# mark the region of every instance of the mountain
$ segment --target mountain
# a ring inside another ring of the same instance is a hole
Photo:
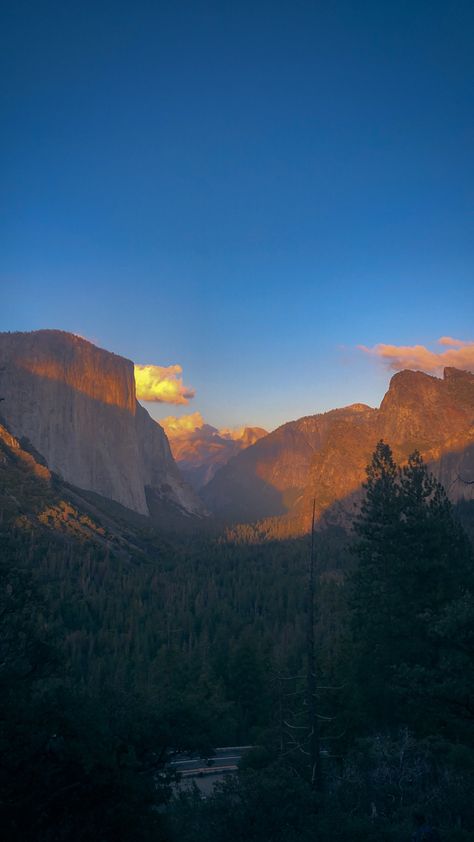
[[[11,434],[41,455],[48,469],[72,485],[113,501],[141,515],[164,515],[168,512],[188,516],[205,515],[204,507],[194,492],[183,480],[173,459],[165,433],[136,400],[133,362],[101,349],[76,335],[54,330],[41,330],[29,333],[0,333],[0,389],[2,422]]]
[[[173,455],[184,477],[199,492],[214,476],[217,470],[224,465],[237,453],[253,444],[268,433],[260,427],[243,427],[236,429],[218,429],[204,422],[199,412],[179,418],[171,417],[162,420],[162,425],[168,437]]]
[[[383,439],[392,447],[396,460],[403,462],[414,449],[418,449],[447,490],[453,501],[474,498],[474,487],[461,480],[474,480],[474,376],[468,372],[447,367],[442,380],[418,371],[403,371],[393,375],[387,392],[378,410],[359,404],[304,418],[285,424],[230,460],[203,490],[203,498],[213,512],[232,521],[251,522],[267,518],[280,518],[279,522],[267,525],[269,530],[279,534],[303,534],[308,528],[312,503],[315,499],[318,518],[327,523],[343,524],[348,522],[360,497],[366,467],[378,440]]]

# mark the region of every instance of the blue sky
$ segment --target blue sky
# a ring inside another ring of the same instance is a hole
[[[55,327],[76,332],[141,364],[182,365],[184,381],[197,391],[187,407],[154,404],[154,417],[197,411],[216,426],[247,423],[273,427],[282,421],[356,401],[378,404],[390,375],[379,361],[355,349],[358,344],[432,345],[442,335],[473,340],[474,238],[474,4],[470,2],[244,2],[28,3],[18,0],[3,11],[0,40],[2,97],[0,232],[1,330]]]

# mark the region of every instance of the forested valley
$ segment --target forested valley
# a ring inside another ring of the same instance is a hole
[[[48,487],[10,454],[3,454],[1,499],[0,676],[2,698],[0,804],[3,838],[11,840],[148,840],[288,842],[295,840],[405,840],[424,814],[434,829],[430,838],[462,842],[474,838],[474,672],[474,564],[470,537],[472,513],[468,504],[455,509],[415,452],[402,470],[394,463],[389,446],[380,442],[368,468],[364,502],[350,531],[327,529],[297,540],[265,540],[249,525],[218,535],[165,535],[134,527],[137,551],[103,539],[103,531],[53,528],[60,490]],[[212,797],[176,790],[169,760],[181,751],[210,754],[215,746],[252,744],[237,774],[216,787]]]

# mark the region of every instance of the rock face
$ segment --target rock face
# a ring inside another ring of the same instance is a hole
[[[319,518],[327,522],[345,523],[353,516],[355,502],[361,497],[361,485],[365,478],[365,469],[378,440],[383,439],[391,445],[396,460],[402,463],[414,449],[418,449],[447,490],[453,501],[474,498],[474,486],[461,482],[474,480],[474,377],[472,373],[446,368],[443,380],[420,372],[404,371],[394,375],[379,410],[358,404],[285,424],[234,458],[219,471],[203,492],[204,500],[211,509],[228,519],[246,522],[280,516],[279,534],[299,534],[308,530],[310,508],[315,498]]]
[[[70,483],[86,490],[93,491],[143,515],[149,515],[148,496],[163,498],[186,514],[204,514],[203,506],[191,489],[184,483],[174,462],[166,436],[161,428],[136,401],[133,362],[101,349],[81,338],[61,331],[42,330],[30,333],[1,333],[0,341],[0,412],[9,430],[20,439],[26,438],[45,459],[49,469]]]
[[[235,455],[253,444],[268,433],[260,427],[246,427],[236,430],[220,430],[197,419],[198,423],[193,427],[187,429],[177,428],[165,422],[163,426],[168,436],[173,455],[184,477],[196,490],[201,491],[214,476],[218,469],[224,465]]]
[[[139,461],[140,475],[146,489],[148,506],[150,510],[155,509],[160,502],[172,502],[189,514],[200,516],[207,514],[202,502],[188,483],[184,481],[171,453],[169,442],[161,426],[153,420],[145,409],[137,403],[135,417],[139,454]]]

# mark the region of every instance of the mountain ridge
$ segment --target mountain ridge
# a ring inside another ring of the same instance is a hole
[[[463,472],[474,476],[474,376],[469,372],[448,368],[442,379],[424,373],[407,370],[394,374],[379,409],[357,404],[288,422],[258,442],[250,449],[235,456],[214,478],[203,491],[203,500],[215,514],[232,522],[255,522],[273,518],[282,519],[277,529],[283,534],[302,534],[309,529],[311,502],[316,501],[318,519],[334,524],[346,524],[354,516],[354,505],[360,498],[367,464],[378,440],[382,438],[390,444],[397,460],[402,462],[417,448],[448,491],[452,500],[472,499],[474,488],[463,484],[456,479]]]

